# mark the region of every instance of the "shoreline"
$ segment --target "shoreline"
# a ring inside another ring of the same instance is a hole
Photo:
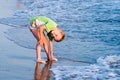
[[[1,44],[0,47],[1,47],[0,50],[0,64],[1,62],[0,67],[0,79],[4,80],[8,80],[9,78],[13,80],[14,80],[14,78],[19,76],[21,74],[22,76],[23,72],[24,74],[26,73],[27,75],[27,72],[22,71],[24,72],[19,71],[21,70],[24,70],[25,68],[28,69],[26,68],[31,69],[33,69],[33,66],[35,66],[34,62],[35,63],[31,58],[35,59],[33,58],[35,58],[34,51],[29,49],[25,49],[25,48],[19,46],[12,41],[8,40],[5,36],[5,33],[4,32],[8,31],[6,30],[10,28],[10,26],[5,26],[7,25],[0,24],[0,26],[2,26],[3,27],[0,32],[0,38],[1,36],[0,43]]]
[[[8,25],[2,24],[0,23],[1,30],[0,31],[0,38],[1,36],[0,43],[0,64],[1,62],[0,67],[0,79],[3,80],[9,80],[7,79],[16,80],[34,80],[36,75],[35,76],[35,72],[40,72],[42,75],[41,71],[46,70],[48,70],[48,67],[49,63],[48,65],[40,64],[40,66],[37,65],[36,60],[36,53],[35,55],[36,51],[34,49],[30,49],[22,47],[18,45],[12,41],[7,38],[7,34],[4,33],[7,32],[8,29],[12,29],[13,27]],[[2,9],[2,13],[0,13],[0,18],[6,18],[12,16],[14,13],[14,11],[12,10],[16,9],[17,5],[17,0],[8,1],[8,3],[7,0],[6,0],[4,1],[0,1],[2,4],[1,6],[0,4],[0,9]],[[45,52],[41,52],[43,58],[44,56]],[[36,70],[36,67],[41,69],[37,70]],[[44,72],[44,74],[48,74],[45,72]],[[51,74],[51,78],[53,77]],[[9,3],[8,4],[8,5],[5,4]]]
[[[10,79],[15,80],[30,80],[34,78],[33,75],[34,77],[35,60],[34,62],[35,56],[35,50],[24,48],[16,44],[12,41],[8,40],[5,33],[8,29],[12,28],[12,27],[0,23],[1,30],[0,31],[0,38],[1,36],[0,43],[0,64],[1,62],[0,67],[0,79],[2,80],[6,80]],[[17,7],[17,0],[7,1],[9,0],[3,0],[5,1],[0,1],[1,5],[0,4],[0,8],[2,11],[0,14],[0,18],[4,18],[12,16],[14,12],[13,9],[14,11]]]
[[[50,64],[46,65],[42,64],[41,65],[37,65],[35,59],[36,61],[36,54],[35,50],[22,47],[18,45],[12,41],[8,39],[7,38],[5,32],[7,32],[8,29],[12,29],[13,27],[6,25],[0,23],[1,30],[0,31],[0,38],[1,36],[0,43],[0,64],[1,62],[0,67],[0,79],[3,80],[9,80],[7,79],[16,80],[33,80],[36,75],[35,76],[35,72],[40,72],[39,71],[41,72],[45,70],[48,70],[48,65]],[[1,5],[0,6],[1,10],[2,8],[2,13],[0,13],[0,18],[6,18],[12,16],[13,13],[14,15],[14,11],[12,10],[16,9],[17,5],[17,0],[8,1],[8,3],[7,0],[6,0],[4,1],[0,1],[3,4]],[[58,62],[53,63],[53,67],[60,66],[64,66],[64,64],[69,63],[67,64],[68,66],[73,64],[74,63],[78,64],[77,62],[61,59],[59,60],[58,58]],[[85,65],[85,64],[81,62],[82,63],[78,63],[81,65]],[[43,55],[46,53],[42,52],[42,57],[44,57]],[[36,71],[36,66],[39,69]],[[51,75],[51,78],[53,78],[53,75]],[[45,71],[44,74],[47,74]],[[6,5],[7,4],[9,5]],[[46,58],[46,55],[45,56]]]

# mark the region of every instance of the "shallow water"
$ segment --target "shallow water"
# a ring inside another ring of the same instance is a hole
[[[36,41],[28,29],[29,23],[28,19],[31,17],[38,15],[43,15],[49,17],[58,23],[59,27],[65,32],[66,36],[65,40],[63,42],[54,44],[54,52],[56,57],[62,61],[67,62],[68,62],[70,67],[66,68],[67,64],[64,64],[62,68],[64,69],[70,78],[75,76],[69,76],[72,75],[68,73],[69,69],[73,69],[75,67],[74,71],[75,69],[83,73],[84,69],[73,66],[75,64],[74,63],[78,62],[77,64],[81,64],[79,62],[88,63],[95,64],[96,68],[98,65],[97,59],[98,61],[99,57],[111,56],[118,55],[118,57],[116,56],[117,59],[119,57],[120,53],[120,5],[119,7],[120,1],[118,0],[68,0],[20,0],[21,4],[23,5],[23,9],[16,10],[13,16],[6,18],[0,20],[0,24],[1,23],[13,26],[13,28],[8,30],[8,32],[6,32],[8,38],[13,41],[17,44],[23,47],[34,49]],[[118,80],[119,77],[120,79],[120,74],[115,74],[117,75],[113,77],[115,78],[104,78],[110,80]],[[64,77],[60,75],[64,73],[60,72],[60,74],[57,73],[59,77],[56,77],[56,80],[60,80],[64,78]],[[100,78],[100,79],[95,78],[85,79],[86,80],[102,80],[101,77]],[[80,79],[76,79],[77,80],[81,79],[79,78],[80,74],[79,73],[75,75]],[[57,71],[61,71],[59,67],[55,69],[59,70]],[[113,72],[117,69],[112,68]],[[90,67],[86,67],[91,70],[91,65]],[[102,72],[107,75],[106,71]],[[106,69],[101,68],[103,69],[99,71],[106,70]],[[118,61],[117,65],[119,66],[119,60]],[[110,70],[108,67],[108,71],[111,71],[111,67]],[[90,75],[92,75],[92,72],[90,72]],[[103,75],[99,75],[99,76],[103,77]],[[67,76],[65,76],[65,80],[66,78],[67,80]],[[103,58],[103,63],[105,62]],[[57,78],[62,77],[61,79]],[[72,64],[69,63],[72,62]]]
[[[87,66],[58,66],[55,68],[51,70],[53,71],[55,80],[120,80],[120,56],[110,56],[108,57],[102,57],[98,59],[97,58],[97,62],[98,63]]]

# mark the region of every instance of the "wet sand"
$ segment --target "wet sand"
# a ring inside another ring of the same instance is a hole
[[[11,28],[11,27],[1,24],[0,25],[1,26],[3,27],[0,32],[0,39],[1,37],[0,42],[0,80],[10,80],[8,79],[13,80],[35,80],[42,78],[42,79],[44,78],[48,78],[50,79],[51,77],[52,72],[48,70],[52,67],[51,65],[53,64],[50,62],[49,61],[46,65],[38,63],[35,62],[35,50],[27,49],[19,46],[14,43],[6,38],[4,32],[8,30],[7,29]]]
[[[13,28],[11,27],[6,25],[0,24],[1,29],[0,32],[0,80],[32,80],[34,79],[35,65],[35,60],[34,62],[35,54],[34,55],[35,51],[36,50],[27,49],[19,46],[13,42],[7,39],[5,32],[10,28]],[[3,12],[0,12],[0,18],[5,18],[10,16],[13,15],[14,12],[13,12],[16,8],[17,4],[16,6],[17,1],[15,0],[1,0],[0,3],[0,10]]]

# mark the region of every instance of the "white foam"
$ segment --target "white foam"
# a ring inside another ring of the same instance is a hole
[[[97,58],[97,62],[96,64],[92,64],[88,66],[57,66],[57,67],[52,69],[53,74],[55,75],[54,78],[55,76],[55,80],[65,80],[63,79],[68,80],[119,80],[120,78],[120,56],[106,56],[108,57],[101,58],[101,56],[98,60]]]

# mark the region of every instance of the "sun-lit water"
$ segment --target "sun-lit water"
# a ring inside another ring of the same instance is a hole
[[[112,67],[106,68],[106,66],[100,65],[99,64],[101,63],[96,61],[101,59],[98,57],[103,57],[108,56],[110,58],[106,58],[108,57],[102,59],[102,64],[105,63],[110,66],[112,65],[106,63],[106,59],[111,60],[110,57],[111,58],[114,60],[120,57],[120,5],[120,1],[118,0],[48,0],[20,0],[20,1],[24,7],[23,9],[20,9],[16,11],[12,17],[4,18],[5,19],[0,19],[0,23],[1,23],[13,26],[13,28],[8,30],[8,32],[6,32],[7,36],[10,40],[12,40],[17,44],[24,47],[33,49],[35,48],[35,44],[36,42],[33,36],[28,29],[29,23],[28,19],[31,17],[35,16],[42,15],[49,17],[58,23],[59,27],[65,32],[66,36],[65,40],[63,42],[54,44],[54,52],[56,57],[60,59],[63,59],[64,63],[67,59],[68,62],[73,62],[73,64],[70,65],[72,66],[67,67],[67,64],[63,65],[62,69],[66,72],[64,74],[63,70],[62,72],[60,67],[55,68],[55,71],[53,68],[53,72],[59,77],[55,77],[56,80],[60,80],[64,79],[67,80],[68,76],[71,80],[75,79],[76,80],[103,80],[100,78],[104,78],[104,80],[109,79],[107,80],[119,80],[120,76],[119,71],[120,73],[120,59],[116,60],[115,65],[116,63],[117,67]],[[76,62],[80,62],[80,61],[93,64],[95,65],[87,66],[77,67],[73,66],[75,61]],[[91,68],[93,70],[97,68],[99,71],[92,73]],[[75,73],[69,73],[69,72],[69,70],[79,71]],[[114,58],[113,57],[118,54],[118,57]],[[108,78],[109,74],[113,76],[109,78]],[[65,74],[69,74],[65,76],[62,75]],[[86,69],[88,70],[88,75],[86,70]],[[56,71],[60,72],[56,74]],[[95,76],[90,76],[93,75],[96,74]]]

